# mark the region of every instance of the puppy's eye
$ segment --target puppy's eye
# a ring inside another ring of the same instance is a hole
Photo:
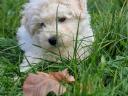
[[[40,27],[46,27],[46,25],[42,22],[41,24],[40,22]]]
[[[60,17],[62,18],[58,18],[58,20],[61,24],[62,23],[66,21],[66,17]]]

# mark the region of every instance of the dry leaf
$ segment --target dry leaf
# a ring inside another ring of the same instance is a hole
[[[50,92],[54,92],[57,95],[61,95],[66,92],[66,88],[58,82],[60,81],[64,81],[63,80],[69,83],[74,82],[75,80],[73,76],[70,76],[66,68],[64,71],[56,72],[49,73],[39,72],[36,74],[29,74],[29,75],[25,81],[23,87],[23,91],[25,95],[26,96],[48,96],[46,95]]]
[[[52,72],[48,74],[52,76],[56,79],[58,80],[56,81],[61,81],[61,80],[65,81],[69,83],[71,83],[75,81],[74,77],[70,75],[69,74],[67,69],[64,70],[59,72]]]

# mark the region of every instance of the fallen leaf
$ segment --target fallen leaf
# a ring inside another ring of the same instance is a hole
[[[50,92],[54,92],[57,95],[61,95],[65,93],[66,91],[66,87],[65,87],[59,82],[62,81],[66,81],[67,83],[71,83],[75,81],[74,77],[69,75],[68,71],[67,70],[66,68],[65,70],[57,72],[52,72],[48,74],[48,73],[41,72],[37,72],[37,74],[29,74],[29,75],[26,79],[23,86],[23,91],[25,96],[48,96],[46,95]]]
[[[48,74],[52,76],[58,81],[67,81],[65,82],[71,83],[75,81],[74,77],[71,75],[69,75],[68,70],[69,69],[65,69],[65,70],[58,72],[52,72]]]

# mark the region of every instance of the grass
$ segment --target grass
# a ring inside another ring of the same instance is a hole
[[[93,45],[93,49],[91,55],[88,57],[89,58],[79,62],[76,60],[72,60],[68,61],[64,60],[62,64],[58,65],[59,64],[53,64],[49,62],[42,61],[40,65],[38,65],[33,69],[36,71],[46,71],[44,72],[62,70],[65,68],[69,68],[70,73],[74,75],[77,81],[72,85],[66,85],[68,88],[68,92],[63,95],[66,96],[128,96],[128,1],[126,0],[88,0],[89,10],[92,20],[92,26],[94,33],[95,37],[95,41]],[[24,80],[28,73],[21,74],[19,71],[19,65],[21,61],[23,56],[23,52],[22,52],[17,44],[16,38],[15,34],[20,22],[19,21],[20,17],[19,13],[22,7],[26,0],[0,0],[0,96],[23,96],[22,89],[22,85]],[[13,78],[17,75],[18,79]],[[31,72],[35,72],[32,69]]]

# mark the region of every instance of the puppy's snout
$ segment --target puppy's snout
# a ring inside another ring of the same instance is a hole
[[[57,43],[57,36],[52,36],[54,37],[49,38],[48,41],[50,45],[55,46]]]

